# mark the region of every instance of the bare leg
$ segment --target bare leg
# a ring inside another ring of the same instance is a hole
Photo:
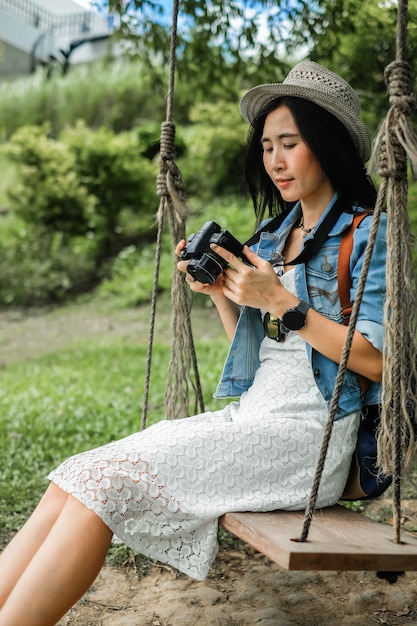
[[[0,608],[1,608],[18,580],[49,533],[61,512],[69,495],[51,483],[32,515],[6,548],[0,555]]]
[[[18,580],[0,612],[0,626],[53,626],[88,589],[101,569],[111,541],[112,533],[100,518],[70,495],[58,518],[40,547]]]

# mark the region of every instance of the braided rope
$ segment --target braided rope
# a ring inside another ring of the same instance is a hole
[[[153,343],[155,326],[156,304],[163,232],[165,222],[168,222],[174,245],[185,236],[185,228],[187,213],[185,198],[185,190],[180,171],[174,161],[176,155],[175,144],[175,126],[172,122],[174,95],[178,14],[179,0],[174,0],[170,52],[170,70],[166,120],[161,127],[160,150],[159,160],[160,172],[157,178],[157,194],[161,198],[157,215],[158,229],[150,322],[150,329],[147,355],[144,393],[141,424],[142,429],[146,428]],[[188,394],[190,385],[194,388],[196,400],[193,413],[197,413],[198,407],[203,411],[204,405],[190,320],[191,306],[191,299],[185,284],[184,275],[177,271],[175,261],[174,266],[171,294],[172,305],[171,328],[172,340],[167,384],[165,394],[166,418],[171,419],[189,414]],[[194,373],[194,381],[190,374],[192,369]]]
[[[417,445],[412,422],[416,417],[416,360],[417,354],[416,339],[416,288],[412,261],[410,228],[407,207],[407,157],[410,163],[413,176],[417,177],[417,137],[413,130],[410,119],[415,103],[415,98],[411,91],[411,74],[409,66],[406,62],[407,38],[408,4],[406,0],[400,0],[398,6],[397,45],[396,60],[386,68],[385,79],[390,97],[391,107],[379,130],[370,164],[370,171],[378,169],[378,173],[382,178],[362,270],[333,394],[319,458],[308,505],[306,509],[300,541],[306,541],[313,516],[319,487],[352,339],[380,217],[386,198],[387,202],[387,259],[386,270],[387,288],[384,314],[386,333],[383,358],[382,403],[380,431],[378,437],[378,465],[384,473],[393,475],[394,542],[400,543],[401,495],[401,475],[409,469],[417,451]]]
[[[411,92],[411,72],[408,64],[403,61],[397,61],[386,68],[385,76],[390,96],[391,108],[378,134],[376,146],[381,148],[378,173],[387,180],[387,215],[388,219],[387,242],[389,253],[386,266],[387,292],[385,309],[386,329],[386,339],[384,348],[383,399],[380,430],[378,438],[378,464],[384,472],[393,474],[393,506],[395,541],[399,542],[401,511],[401,475],[410,469],[417,449],[412,421],[415,417],[416,396],[415,391],[416,369],[416,289],[412,261],[410,228],[407,207],[408,184],[407,179],[407,156],[414,178],[417,173],[417,138],[411,125],[410,117],[416,101]],[[375,158],[371,165],[376,166],[378,162]]]
[[[302,531],[299,540],[303,542],[307,540],[310,527],[313,516],[322,475],[333,426],[338,407],[338,403],[346,370],[357,319],[364,290],[367,276],[370,265],[372,253],[376,237],[383,205],[383,196],[380,189],[375,208],[367,245],[365,251],[363,265],[359,279],[356,296],[353,305],[348,327],[347,334],[341,357],[335,382],[335,385],[329,409],[328,418],[324,432],[321,448],[308,504],[306,508]],[[384,180],[381,187],[382,191],[385,185]]]

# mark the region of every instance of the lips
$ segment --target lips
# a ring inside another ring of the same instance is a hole
[[[279,178],[281,179],[276,179],[276,183],[280,188],[284,189],[289,186],[290,183],[294,180],[293,178],[289,179],[285,179]]]

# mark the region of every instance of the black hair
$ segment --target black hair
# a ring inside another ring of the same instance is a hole
[[[310,101],[302,98],[286,96],[272,100],[259,114],[249,132],[249,141],[245,159],[244,170],[247,186],[253,202],[258,224],[264,217],[276,215],[288,207],[278,190],[266,172],[263,163],[261,140],[266,116],[280,105],[285,104],[290,110],[303,140],[318,160],[324,172],[349,211],[353,203],[369,209],[374,207],[377,193],[374,185],[368,174],[356,147],[347,129],[341,121],[325,109]]]

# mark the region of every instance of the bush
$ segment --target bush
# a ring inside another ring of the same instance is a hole
[[[94,205],[94,197],[89,193],[88,189],[78,178],[76,170],[76,155],[69,150],[65,142],[52,139],[48,136],[48,126],[31,126],[19,129],[3,149],[3,153],[14,163],[16,170],[14,179],[8,190],[10,206],[22,219],[43,233],[48,232],[60,232],[70,237],[87,233],[89,220],[88,216]]]
[[[86,238],[71,238],[63,248],[59,237],[40,236],[12,214],[2,218],[2,237],[0,241],[0,252],[2,260],[0,267],[0,305],[9,305],[27,307],[62,302],[75,294],[91,290],[100,280],[93,254],[94,243]]]
[[[141,240],[144,234],[154,233],[154,216],[157,208],[156,187],[157,167],[147,159],[140,156],[143,147],[139,145],[137,132],[115,134],[107,129],[101,128],[95,132],[88,128],[82,123],[78,123],[76,127],[65,131],[61,136],[75,160],[75,167],[78,179],[94,199],[94,209],[89,218],[89,230],[94,233],[98,244],[98,261],[111,257],[120,250],[129,238],[124,230],[123,226],[129,223],[128,216],[137,221],[136,233],[131,232],[129,237],[135,241]]]
[[[54,76],[47,80],[43,72],[27,77],[0,85],[0,141],[6,141],[20,127],[28,125],[41,125],[48,121],[52,131],[57,136],[65,127],[75,125],[78,120],[84,120],[87,125],[92,128],[106,127],[116,132],[132,129],[146,120],[156,120],[160,122],[165,119],[167,78],[165,69],[149,69],[141,61],[130,62],[126,59],[111,63],[96,63],[73,68],[66,76]]]
[[[16,165],[16,177],[9,189],[10,206],[26,221],[46,231],[60,232],[69,237],[91,233],[110,243],[121,234],[120,216],[124,211],[152,215],[155,210],[155,191],[156,167],[140,155],[141,150],[136,133],[122,133],[118,135],[102,127],[97,133],[80,122],[74,128],[68,129],[57,139],[49,136],[47,126],[40,127],[34,126],[20,128],[2,150]]]
[[[242,120],[236,103],[219,102],[214,105],[210,104],[196,105],[191,114],[192,125],[187,129],[186,141],[187,149],[186,155],[181,161],[181,168],[190,194],[203,198],[217,196],[221,194],[238,193],[241,188],[242,166],[246,146],[247,124]]]
[[[158,203],[155,188],[157,166],[140,154],[147,148],[139,144],[137,132],[115,134],[104,127],[96,132],[79,123],[75,128],[68,129],[58,138],[51,138],[46,127],[22,127],[3,148],[3,153],[13,164],[14,177],[8,188],[9,207],[20,225],[16,231],[9,234],[2,242],[3,259],[8,259],[0,271],[0,302],[26,305],[60,301],[71,295],[91,289],[107,274],[110,262],[124,247],[141,243],[153,239],[156,227],[155,218]]]

